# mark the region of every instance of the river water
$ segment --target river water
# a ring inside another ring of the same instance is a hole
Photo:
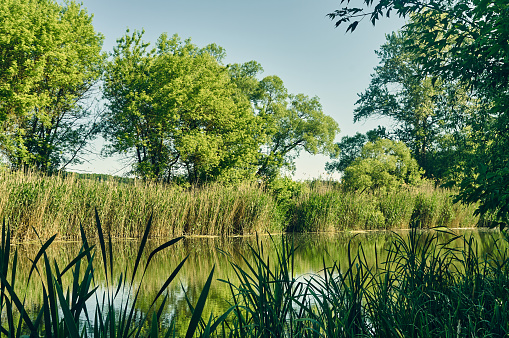
[[[246,269],[242,256],[251,262],[250,248],[263,248],[264,257],[272,263],[276,261],[277,250],[281,250],[282,236],[296,247],[294,259],[294,272],[296,277],[306,278],[335,262],[343,267],[348,265],[348,247],[353,254],[361,244],[369,265],[383,260],[392,242],[399,236],[404,238],[409,235],[407,231],[373,231],[359,233],[348,232],[329,234],[304,234],[268,235],[228,238],[202,238],[194,237],[186,238],[155,255],[150,262],[143,280],[139,278],[146,264],[150,252],[163,243],[160,239],[149,241],[141,260],[139,272],[135,281],[134,290],[140,287],[140,297],[136,306],[140,314],[145,313],[167,278],[184,258],[189,257],[177,277],[167,288],[168,298],[165,308],[165,319],[168,324],[173,319],[184,320],[191,315],[186,299],[186,294],[192,304],[196,304],[203,286],[213,267],[215,268],[211,290],[206,303],[205,316],[211,313],[220,314],[229,308],[232,297],[228,285],[220,280],[231,279],[235,284],[236,278],[231,263],[237,263]],[[95,271],[95,283],[99,286],[98,294],[112,290],[121,273],[130,278],[139,247],[139,241],[131,240],[119,240],[113,242],[112,252],[113,270],[113,282],[106,283],[98,244],[96,248]],[[27,308],[37,309],[42,299],[42,290],[38,277],[32,277],[33,282],[27,286],[22,283],[27,279],[31,264],[30,260],[35,256],[40,244],[18,245],[19,259],[17,266],[17,288],[20,295],[26,294]],[[484,229],[451,230],[451,232],[474,238],[480,255],[494,251],[494,243],[500,236],[500,232]],[[80,248],[80,242],[52,243],[47,252],[50,259],[54,259],[61,269],[76,256]],[[133,299],[134,291],[130,295],[126,289],[117,296],[116,305]],[[445,242],[453,235],[439,233],[439,242]],[[451,245],[461,248],[463,243],[460,239]],[[91,304],[89,310],[94,311],[95,304]]]

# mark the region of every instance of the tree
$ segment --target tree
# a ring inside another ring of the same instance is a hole
[[[357,133],[353,136],[343,136],[338,144],[339,151],[336,155],[330,156],[333,160],[337,159],[338,160],[326,163],[326,170],[330,172],[336,171],[342,173],[356,158],[360,156],[364,145],[368,142],[375,142],[381,138],[387,138],[386,128],[380,127],[369,131],[365,134]]]
[[[458,80],[470,90],[470,94],[482,103],[481,112],[471,122],[476,147],[477,164],[462,180],[460,198],[466,202],[480,202],[478,213],[496,212],[498,220],[509,224],[509,185],[508,170],[509,156],[506,150],[509,145],[509,50],[506,45],[509,38],[509,26],[507,22],[509,3],[505,0],[478,1],[470,0],[446,1],[431,0],[423,1],[405,1],[383,0],[378,1],[364,0],[363,2],[368,8],[375,3],[371,12],[366,13],[363,8],[344,7],[328,15],[336,21],[336,26],[345,23],[350,23],[347,30],[353,31],[363,17],[368,16],[373,24],[383,16],[395,11],[399,16],[409,16],[413,19],[405,26],[414,39],[407,42],[408,49],[414,54],[423,71],[441,80]],[[350,0],[345,0],[341,3],[349,4]]]
[[[245,178],[253,173],[259,144],[252,136],[258,129],[247,100],[240,98],[226,68],[220,62],[225,52],[216,45],[199,48],[186,39],[183,43],[177,35],[170,38],[163,33],[157,43],[157,48],[149,50],[149,44],[142,41],[143,32],[135,32],[119,39],[111,61],[107,66],[104,81],[104,98],[108,100],[108,108],[104,116],[103,135],[110,143],[107,152],[128,154],[134,159],[133,172],[142,178],[168,181],[183,176],[191,183],[222,179],[227,180]]]
[[[101,53],[103,37],[95,31],[92,25],[92,17],[79,4],[72,2],[62,5],[50,0],[5,0],[0,3],[0,150],[4,157],[12,168],[32,167],[47,172],[63,169],[68,164],[77,162],[86,144],[94,135],[97,130],[96,125],[91,119],[90,102],[90,95],[100,76],[105,55]]]
[[[235,74],[239,74],[239,69],[243,71],[242,76],[237,76],[236,81],[253,106],[255,115],[261,126],[260,138],[262,142],[258,164],[258,175],[267,178],[274,178],[282,169],[291,171],[295,169],[294,160],[302,150],[312,154],[322,154],[331,155],[336,154],[337,150],[334,139],[339,130],[337,123],[331,117],[324,114],[318,97],[309,97],[303,94],[292,95],[288,93],[281,79],[276,76],[268,76],[259,81],[255,81],[257,73],[262,69],[252,63],[234,67]]]
[[[375,142],[367,142],[362,149],[360,156],[355,159],[344,171],[343,183],[350,189],[359,190],[363,191],[367,189],[375,190],[381,188],[391,190],[399,187],[402,185],[414,185],[420,182],[421,175],[421,171],[416,161],[411,155],[409,148],[402,141],[393,141],[386,139],[380,139]]]
[[[354,122],[375,117],[388,117],[394,122],[394,126],[387,136],[394,139],[403,141],[409,148],[428,178],[443,179],[454,175],[450,169],[456,167],[451,160],[463,161],[465,152],[469,152],[464,141],[452,151],[450,145],[451,141],[457,145],[468,136],[469,131],[468,122],[475,113],[478,106],[476,100],[470,97],[466,88],[455,81],[445,81],[429,76],[421,71],[422,66],[417,62],[415,55],[407,50],[405,43],[410,37],[407,32],[404,31],[387,35],[387,42],[376,52],[380,60],[380,65],[376,67],[369,86],[367,90],[359,95],[354,114]],[[447,154],[450,168],[440,165],[443,158],[443,154]]]

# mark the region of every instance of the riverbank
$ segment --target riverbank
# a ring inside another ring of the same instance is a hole
[[[248,182],[234,186],[216,184],[188,187],[143,182],[138,180],[90,179],[72,175],[47,177],[33,173],[27,173],[2,171],[0,175],[0,217],[8,221],[11,226],[14,243],[37,239],[34,229],[44,239],[58,233],[58,239],[74,239],[78,237],[80,223],[88,236],[95,236],[94,213],[96,207],[105,231],[115,238],[139,238],[149,218],[153,215],[152,237],[171,237],[183,235],[214,236],[227,236],[271,232],[310,232],[407,228],[411,226],[426,228],[437,226],[456,227],[474,227],[478,220],[473,214],[476,205],[453,204],[453,191],[426,185],[416,188],[407,188],[393,192],[355,192],[344,190],[338,183],[317,181],[309,182],[296,182],[281,180],[278,185],[265,186],[256,182]]]

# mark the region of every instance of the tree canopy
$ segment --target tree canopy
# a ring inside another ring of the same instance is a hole
[[[479,113],[469,122],[475,144],[476,165],[465,176],[461,184],[461,200],[468,202],[480,202],[479,213],[495,212],[498,220],[505,224],[509,223],[509,156],[507,150],[509,143],[509,50],[507,42],[509,38],[508,12],[509,4],[506,0],[476,1],[472,0],[445,1],[431,0],[418,1],[363,0],[364,7],[349,7],[350,0],[343,0],[344,7],[329,14],[330,18],[334,20],[337,26],[348,22],[347,31],[354,31],[361,19],[368,16],[374,25],[381,17],[394,13],[411,18],[404,28],[412,38],[405,43],[405,47],[415,58],[415,62],[421,66],[420,72],[433,78],[448,81],[459,81],[480,104]]]
[[[92,17],[76,2],[66,2],[63,6],[52,0],[5,0],[0,3],[0,150],[4,158],[12,168],[30,167],[49,172],[60,169],[79,160],[80,153],[96,131],[96,125],[91,121],[90,100],[91,91],[101,75],[104,56],[101,52],[103,36],[95,31],[92,25]]]
[[[104,118],[103,134],[106,140],[110,141],[109,152],[130,153],[135,160],[132,171],[141,177],[168,181],[183,174],[190,182],[207,181],[225,176],[248,175],[255,161],[258,145],[252,135],[258,129],[247,100],[234,99],[235,87],[225,67],[220,64],[223,51],[214,44],[200,49],[188,40],[183,41],[176,35],[170,38],[164,34],[159,38],[156,48],[149,50],[148,45],[142,41],[142,32],[133,32],[118,40],[118,45],[114,50],[112,61],[108,64],[104,81],[104,96],[108,101],[108,108]]]
[[[269,76],[259,81],[257,77],[263,68],[254,60],[243,64],[223,65],[224,49],[214,44],[199,48],[188,40],[183,41],[176,35],[170,38],[165,34],[161,35],[154,49],[149,49],[149,44],[142,41],[143,32],[134,32],[119,39],[111,60],[107,65],[104,80],[104,98],[108,101],[103,121],[103,135],[109,142],[108,153],[124,153],[134,158],[133,172],[143,178],[167,181],[184,177],[191,183],[215,180],[231,180],[257,176],[271,179],[282,170],[294,168],[294,158],[301,149],[313,154],[322,153],[330,154],[335,151],[334,138],[338,130],[337,123],[324,113],[317,97],[310,98],[304,94],[289,95],[281,79],[276,76]]]
[[[398,188],[403,185],[414,185],[420,182],[421,175],[421,171],[416,161],[412,156],[408,147],[402,141],[393,141],[386,139],[379,139],[373,143],[368,141],[362,149],[360,154],[344,171],[343,183],[349,188],[362,191],[366,189],[385,189],[390,190]]]
[[[339,149],[337,154],[331,156],[332,161],[326,163],[326,170],[330,172],[336,171],[342,173],[343,173],[348,166],[360,155],[364,146],[368,142],[375,142],[381,138],[387,138],[386,128],[378,126],[380,127],[369,131],[364,134],[358,132],[353,136],[345,136],[341,138],[340,142],[336,143]]]
[[[459,176],[458,167],[465,166],[466,157],[472,145],[470,141],[471,128],[469,122],[479,110],[477,99],[470,97],[467,88],[457,81],[434,78],[420,71],[422,66],[416,61],[416,57],[405,46],[405,42],[412,38],[407,31],[387,35],[387,42],[376,52],[381,63],[376,67],[369,86],[366,91],[360,94],[354,112],[354,122],[370,118],[383,117],[390,118],[393,125],[385,136],[402,141],[411,149],[412,153],[428,178],[443,179],[451,179]]]

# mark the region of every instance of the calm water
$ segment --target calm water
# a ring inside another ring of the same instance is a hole
[[[205,311],[207,317],[209,312],[222,313],[229,307],[230,291],[226,284],[217,279],[231,279],[235,282],[235,275],[229,261],[242,262],[241,256],[250,257],[249,246],[257,247],[257,237],[222,238],[187,238],[159,253],[153,258],[147,270],[144,280],[139,285],[139,278],[136,279],[136,286],[141,285],[141,298],[138,304],[139,312],[143,313],[147,310],[156,294],[177,265],[187,256],[189,257],[182,270],[168,288],[169,300],[166,306],[166,319],[168,323],[175,314],[182,318],[191,316],[185,299],[186,293],[194,305],[211,270],[215,266],[214,280]],[[383,259],[385,253],[395,236],[394,232],[380,231],[379,232],[359,233],[277,235],[273,237],[273,241],[266,235],[258,237],[258,243],[263,247],[264,253],[274,263],[276,255],[274,250],[281,247],[281,236],[286,236],[297,248],[295,258],[295,272],[297,276],[304,276],[318,272],[325,266],[337,262],[342,266],[346,266],[348,261],[348,243],[354,251],[361,242],[368,261],[375,264],[375,251],[379,260]],[[139,241],[117,241],[113,243],[114,279],[124,272],[130,277],[137,254]],[[50,259],[54,258],[61,269],[76,256],[80,243],[53,243],[48,252]],[[455,230],[456,233],[474,237],[480,253],[488,253],[494,249],[494,239],[501,235],[495,230]],[[18,268],[18,281],[25,281],[31,264],[29,259],[35,256],[39,246],[30,244],[18,246],[20,261]],[[26,288],[28,303],[35,309],[42,300],[42,288],[34,282]],[[100,286],[99,291],[108,290],[103,270],[98,246],[97,256],[95,260],[96,282]],[[140,271],[144,268],[150,252],[164,242],[152,240],[145,250]],[[118,297],[117,304],[127,300],[129,296],[125,294]],[[440,235],[441,240],[446,241],[450,236]],[[403,231],[398,233],[405,237],[407,233]],[[457,241],[456,245],[461,247],[461,242]],[[23,289],[18,282],[18,288]],[[92,303],[90,310],[94,311]]]

